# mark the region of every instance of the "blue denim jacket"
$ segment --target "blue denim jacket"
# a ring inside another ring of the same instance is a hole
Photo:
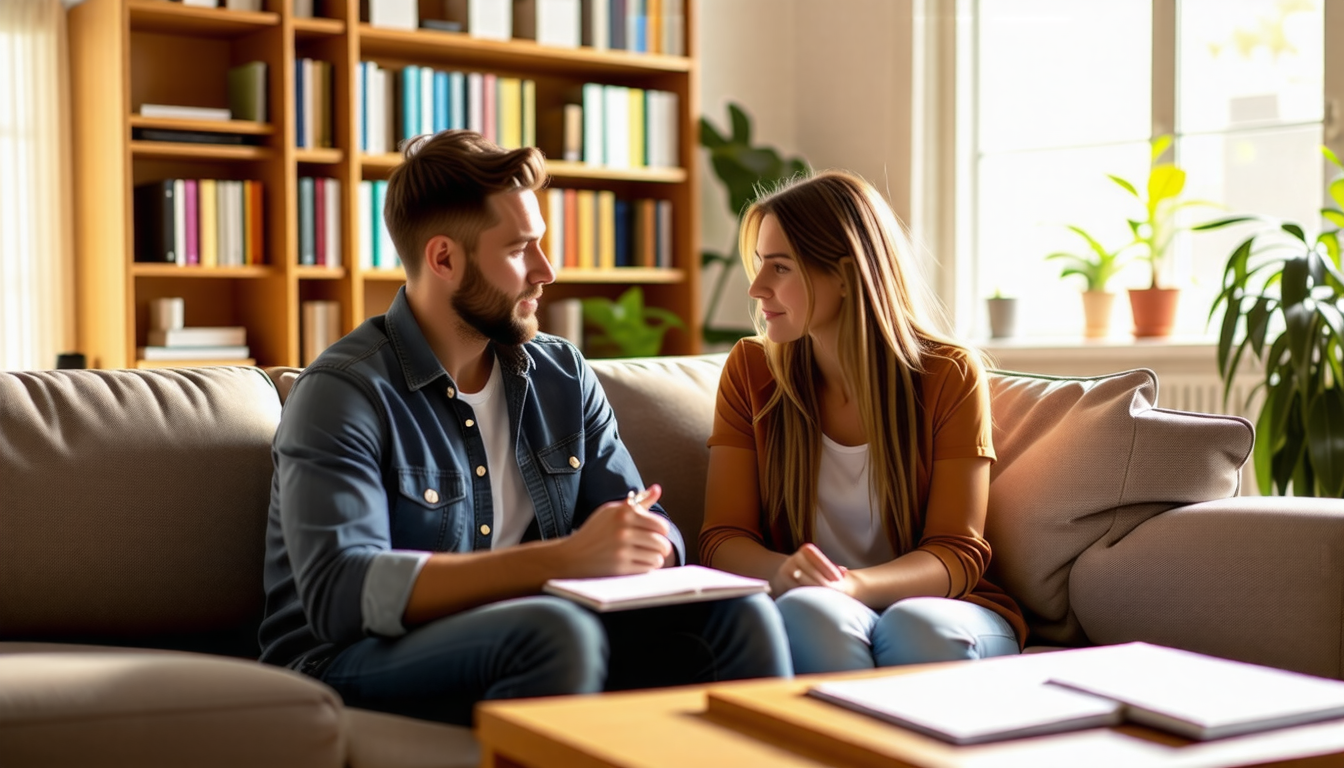
[[[464,552],[490,549],[493,527],[490,477],[478,474],[487,453],[479,432],[466,424],[475,417],[427,343],[401,289],[386,315],[372,318],[328,349],[298,377],[287,399],[273,445],[274,472],[266,542],[264,619],[259,632],[263,661],[311,670],[344,646],[369,635],[393,636],[405,633],[400,620],[419,569],[430,552]],[[645,486],[619,435],[614,415],[592,370],[571,343],[552,336],[540,335],[518,348],[496,347],[519,468],[535,509],[535,519],[524,540],[561,538],[579,527],[595,508]],[[673,525],[670,534],[678,562],[685,562],[684,541]]]

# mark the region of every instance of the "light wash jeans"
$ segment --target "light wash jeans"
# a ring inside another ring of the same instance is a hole
[[[961,600],[933,597],[901,599],[880,614],[853,598],[826,587],[798,587],[777,598],[776,604],[783,618],[791,649],[796,674],[843,671],[942,661],[978,659],[1019,653],[1019,643],[1011,626],[1000,615],[984,607]]]
[[[342,650],[318,676],[341,694],[346,705],[459,724],[471,724],[473,705],[480,700],[584,693],[772,676],[792,676],[785,632],[774,604],[766,594],[742,598],[597,614],[561,598],[542,596],[503,601],[449,616],[416,628],[399,638],[366,638]]]

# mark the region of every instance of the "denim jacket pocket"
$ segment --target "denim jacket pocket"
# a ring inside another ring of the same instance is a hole
[[[559,520],[560,535],[566,535],[570,530],[575,512],[574,508],[578,494],[578,488],[586,460],[583,433],[577,432],[556,442],[536,453],[537,463],[545,478],[548,490],[553,496]]]
[[[400,467],[396,469],[398,493],[391,511],[392,548],[428,551],[443,551],[445,541],[455,539],[459,528],[468,527],[471,523],[464,482],[460,472],[418,467]]]

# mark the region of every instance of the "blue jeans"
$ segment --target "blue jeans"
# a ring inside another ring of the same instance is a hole
[[[788,635],[795,670],[798,674],[841,671],[942,661],[963,660],[1017,654],[1020,648],[1015,633],[1006,620],[991,610],[966,601],[933,597],[910,598],[899,601],[879,614],[857,600],[827,587],[800,587],[789,591],[776,600]]]
[[[599,614],[557,597],[541,596],[502,601],[436,620],[397,638],[366,638],[342,650],[320,674],[321,679],[340,693],[347,705],[451,723],[471,724],[473,705],[480,700],[584,693],[792,674],[785,632],[774,603],[764,594],[744,598]]]

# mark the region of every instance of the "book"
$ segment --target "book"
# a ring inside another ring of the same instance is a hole
[[[246,328],[241,326],[232,326],[210,327],[183,327],[167,329],[152,329],[147,332],[147,344],[154,347],[195,347],[240,346],[246,344]]]
[[[550,579],[543,587],[544,592],[571,600],[599,612],[615,611],[657,606],[726,599],[768,592],[768,581],[745,577],[695,565],[659,569],[636,575],[579,579]]]
[[[293,7],[293,15],[297,18],[312,18],[314,15],[314,0],[294,0]]]
[[[583,121],[582,160],[589,165],[604,165],[606,161],[606,142],[604,134],[605,122],[604,114],[605,96],[603,85],[594,83],[585,83],[582,88],[582,117]]]
[[[135,256],[137,261],[176,263],[175,210],[175,186],[172,179],[145,184],[136,187],[133,192]]]
[[[497,120],[497,142],[503,149],[517,149],[522,147],[521,80],[502,76],[496,78],[497,98],[496,116]]]
[[[262,10],[262,0],[223,0],[225,8],[230,10],[258,12]]]
[[[253,61],[229,69],[227,74],[229,109],[233,119],[267,123],[267,64],[262,61]]]
[[[967,745],[1116,725],[1123,721],[1123,707],[1116,702],[1045,684],[1019,673],[1021,665],[999,663],[944,668],[925,672],[818,684],[807,691],[808,695],[956,745]]]
[[[1097,650],[1093,663],[1069,667],[1050,676],[1049,683],[1054,687],[1086,693],[1123,704],[1127,720],[1196,740],[1210,740],[1344,717],[1344,681],[1321,678],[1144,643],[1130,643]]]
[[[180,266],[185,266],[187,262],[186,196],[184,179],[174,179],[173,195],[174,209],[173,215],[174,223],[174,247],[175,263]]]
[[[300,177],[298,181],[298,207],[299,265],[316,265],[315,241],[316,237],[315,210],[316,205],[315,186],[315,181],[313,177]]]
[[[214,179],[200,179],[198,183],[198,210],[199,260],[201,267],[216,267],[218,263],[218,236],[217,183]]]
[[[603,88],[603,109],[604,125],[603,130],[605,141],[604,155],[605,165],[612,168],[631,168],[630,133],[630,88],[624,86],[608,85]]]
[[[512,0],[513,36],[517,38],[533,40],[542,45],[572,48],[580,45],[581,14],[579,0]]]
[[[419,8],[417,0],[367,0],[368,16],[367,20],[371,26],[410,30],[415,30],[418,25]]]
[[[165,118],[212,121],[227,121],[232,119],[231,111],[226,108],[216,108],[153,104],[145,103],[140,106],[139,114],[143,117],[152,118]]]
[[[536,81],[524,78],[521,82],[521,146],[526,147],[537,146],[536,131]]]
[[[336,301],[312,300],[302,302],[301,311],[302,362],[305,366],[310,364],[329,346],[341,336],[340,303]]]
[[[342,266],[341,215],[341,209],[340,180],[332,178],[323,179],[326,198],[325,210],[326,214],[325,222],[326,228],[325,244],[326,248],[324,265],[335,268]]]
[[[198,194],[198,181],[193,179],[183,180],[185,232],[185,257],[184,264],[189,265],[199,265],[199,217]]]
[[[583,121],[584,117],[583,106],[578,104],[567,104],[563,106],[562,129],[562,160],[576,162],[583,159]]]
[[[146,346],[138,348],[138,359],[153,361],[193,361],[216,360],[241,360],[249,358],[249,347],[245,345],[219,345],[215,346],[166,347],[162,346]]]
[[[605,50],[609,48],[609,35],[608,18],[609,0],[581,0],[581,45],[591,47],[596,50]]]
[[[199,131],[184,131],[172,129],[162,129],[137,127],[132,129],[132,136],[134,140],[205,144],[212,144],[236,146],[259,144],[258,137],[240,134]]]
[[[616,267],[617,238],[616,221],[616,197],[613,190],[600,190],[596,192],[597,222],[596,266],[604,270]]]

